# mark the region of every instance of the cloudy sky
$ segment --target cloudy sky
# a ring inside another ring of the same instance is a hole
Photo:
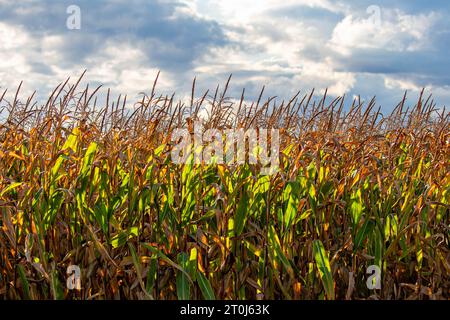
[[[126,93],[131,98],[136,98],[141,91],[149,92],[157,72],[161,71],[159,88],[164,94],[176,91],[179,98],[189,95],[192,79],[197,76],[198,90],[213,89],[219,83],[224,85],[229,74],[233,74],[230,94],[238,98],[244,86],[249,98],[256,96],[264,84],[268,95],[288,98],[300,89],[304,93],[313,88],[322,93],[326,87],[331,95],[360,95],[364,100],[376,95],[378,103],[387,111],[400,101],[405,90],[409,90],[411,103],[423,86],[432,94],[440,106],[450,105],[450,2],[446,0],[357,0],[225,0],[116,0],[102,1],[76,0],[64,1],[0,0],[0,89],[8,88],[13,89],[24,79],[24,93],[37,90],[42,97],[68,76],[75,78],[87,68],[86,80],[93,84],[102,84],[113,89],[113,93]],[[67,22],[77,21],[66,9],[71,5],[77,5],[81,11],[81,29],[68,29]]]

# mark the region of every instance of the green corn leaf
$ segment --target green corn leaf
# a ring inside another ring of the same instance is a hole
[[[215,297],[214,292],[211,285],[209,281],[206,277],[202,272],[198,271],[197,274],[197,281],[198,283],[204,298],[207,300],[215,300]]]
[[[177,272],[176,281],[177,295],[179,300],[189,300],[190,298],[190,284],[187,277],[185,273],[179,271]],[[189,261],[187,254],[183,252],[178,255],[178,262],[181,267],[186,270],[188,269],[188,265]]]
[[[81,177],[85,177],[90,173],[91,167],[92,164],[97,150],[97,143],[93,142],[88,146],[88,147],[82,162],[82,166],[80,174]]]
[[[154,256],[150,261],[150,265],[147,273],[146,290],[150,295],[154,287],[156,281],[157,271],[157,260]]]
[[[369,234],[371,234],[375,226],[375,222],[371,219],[367,219],[362,226],[358,231],[355,238],[354,245],[354,251],[356,252],[362,245],[367,238]]]
[[[240,201],[239,202],[237,206],[236,212],[235,223],[235,231],[237,236],[239,236],[242,232],[244,228],[246,220],[247,220],[248,208],[248,203],[249,199],[248,195],[247,188],[244,186]]]
[[[292,276],[293,274],[293,270],[291,265],[288,259],[284,253],[281,247],[280,241],[276,233],[275,229],[273,225],[270,225],[268,231],[268,236],[269,244],[274,250],[276,254],[276,258],[278,258],[286,269]]]
[[[193,282],[189,274],[180,266],[174,262],[163,253],[161,251],[146,243],[142,243],[142,247],[143,246],[148,249],[159,258],[160,258],[168,264],[174,268],[185,274],[185,275],[190,283],[193,284]]]
[[[354,228],[357,226],[362,216],[363,210],[364,209],[361,192],[361,189],[358,189],[357,191],[352,194],[350,201],[350,213],[351,215]]]
[[[56,270],[55,270],[51,273],[50,278],[51,276],[51,289],[52,295],[54,300],[63,300],[64,298],[64,293],[62,287],[58,278],[58,275]]]
[[[13,183],[4,189],[0,192],[0,197],[1,197],[10,191],[15,189],[23,184],[22,182],[17,182]]]
[[[382,234],[379,230],[375,228],[374,230],[375,236],[375,265],[377,265],[381,268],[382,268],[382,264],[383,246],[383,239]]]
[[[313,243],[313,250],[316,263],[326,294],[328,299],[333,300],[335,299],[334,282],[328,257],[328,255],[321,241],[316,239]]]
[[[23,291],[24,297],[26,300],[30,300],[31,299],[30,292],[29,288],[30,288],[28,279],[27,279],[25,271],[22,265],[18,263],[17,267],[21,283]]]
[[[284,198],[286,199],[287,197],[287,202],[286,209],[284,215],[284,222],[285,230],[288,230],[291,226],[297,214],[297,212],[299,201],[298,195],[299,193],[299,183],[297,182],[289,182],[286,187],[284,191]]]

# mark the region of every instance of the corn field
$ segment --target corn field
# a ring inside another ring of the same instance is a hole
[[[450,299],[450,182],[449,113],[423,94],[410,106],[406,97],[388,114],[383,114],[374,99],[367,102],[340,97],[333,100],[324,93],[318,99],[314,92],[297,94],[289,100],[262,99],[263,93],[252,103],[245,98],[245,91],[237,101],[227,96],[229,84],[198,96],[193,81],[191,101],[177,102],[174,96],[157,95],[157,78],[150,93],[131,106],[125,97],[112,98],[111,92],[101,94],[99,89],[81,88],[81,78],[72,85],[68,80],[57,87],[43,104],[36,103],[33,96],[22,101],[20,87],[9,102],[0,91],[0,299],[200,299],[240,300],[305,299]],[[264,176],[258,164],[215,164],[197,163],[174,164],[171,160],[171,134],[175,128],[189,128],[192,120],[201,121],[204,128],[233,129],[278,128],[280,133],[279,172]],[[80,267],[81,290],[67,288],[68,266]],[[368,266],[377,266],[381,272],[380,289],[368,287]]]

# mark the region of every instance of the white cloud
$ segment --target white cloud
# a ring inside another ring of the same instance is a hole
[[[0,85],[3,89],[8,87],[11,83],[17,85],[24,79],[25,75],[31,73],[31,68],[28,62],[29,62],[28,56],[24,52],[24,47],[30,47],[31,40],[29,36],[21,27],[13,26],[0,22],[0,38],[2,42],[2,48],[0,51]],[[30,89],[26,92],[31,93]],[[11,70],[15,70],[12,73]]]
[[[184,0],[183,2],[190,6],[194,10],[203,16],[218,20],[223,23],[232,24],[251,24],[253,20],[259,16],[266,14],[270,14],[271,11],[294,6],[302,6],[327,10],[331,12],[345,12],[349,10],[348,6],[340,2],[325,0],[286,0],[282,1],[276,0],[229,0],[225,1],[221,0]]]
[[[88,58],[87,63],[92,66],[89,70],[88,76],[108,85],[113,87],[118,92],[123,92],[128,94],[132,97],[136,97],[141,92],[149,92],[156,76],[159,71],[157,67],[151,67],[145,64],[146,56],[143,51],[130,45],[122,45],[118,48],[115,42],[109,42],[102,52],[94,57]],[[158,81],[158,88],[162,90],[170,90],[175,85],[171,79],[169,73],[163,73]]]
[[[119,46],[113,41],[108,41],[101,51],[88,57],[84,63],[73,64],[70,68],[61,65],[65,58],[61,50],[66,40],[62,35],[47,35],[40,38],[34,38],[25,30],[21,27],[15,26],[0,22],[0,38],[4,42],[0,51],[0,87],[10,89],[11,95],[23,79],[24,83],[21,92],[24,99],[36,89],[40,89],[39,96],[43,98],[61,81],[70,76],[74,79],[85,69],[89,69],[83,82],[99,82],[110,88],[116,93],[125,93],[134,99],[142,92],[149,92],[159,69],[148,65],[146,61],[146,54],[140,49],[129,44],[123,43]],[[175,85],[171,78],[171,74],[167,72],[161,75],[158,82],[158,89],[171,91]],[[49,68],[49,72],[35,72],[35,64],[46,63],[45,67]]]
[[[68,76],[76,77],[83,69],[89,69],[85,80],[103,84],[118,93],[126,93],[133,100],[141,90],[148,92],[158,71],[162,70],[158,88],[168,93],[176,90],[181,98],[190,95],[190,81],[197,75],[197,87],[213,89],[218,82],[222,84],[230,73],[234,74],[232,85],[239,91],[244,86],[257,94],[262,85],[267,85],[270,93],[284,98],[300,89],[316,88],[317,92],[323,92],[327,88],[330,95],[357,94],[359,89],[369,95],[392,97],[392,93],[405,90],[417,92],[423,85],[429,85],[441,98],[449,100],[448,76],[443,72],[448,66],[442,57],[447,54],[445,45],[437,46],[434,36],[438,33],[445,39],[446,14],[426,10],[415,15],[397,3],[398,8],[388,5],[382,7],[379,25],[364,10],[365,4],[349,5],[351,1],[311,0],[287,0],[283,2],[276,0],[180,0],[186,6],[178,6],[179,1],[159,0],[154,10],[162,11],[159,22],[145,24],[149,10],[141,16],[140,11],[128,4],[121,7],[122,1],[115,1],[110,15],[119,14],[118,20],[125,23],[114,25],[115,17],[98,18],[85,13],[86,29],[70,36],[60,30],[36,31],[37,21],[28,24],[25,19],[36,14],[46,15],[42,10],[48,3],[15,7],[11,0],[7,2],[17,16],[18,22],[0,12],[0,86],[13,88],[23,79],[27,87],[40,90],[43,97],[57,84]],[[43,21],[53,21],[50,12]],[[429,56],[431,61],[425,61],[416,58]],[[420,67],[424,63],[429,63],[432,68]],[[92,11],[101,10],[97,4]],[[442,29],[435,29],[439,21]]]
[[[385,87],[389,89],[400,89],[404,91],[406,90],[409,91],[414,91],[418,92],[422,89],[412,81],[405,79],[398,79],[388,76],[386,76],[384,80]]]
[[[307,3],[306,1],[290,1],[281,5],[274,1],[260,1],[257,6],[244,5],[242,1],[230,2],[226,1],[221,5],[226,9],[219,12],[231,19],[232,25],[227,28],[226,34],[232,43],[226,46],[213,48],[206,54],[196,60],[193,73],[215,79],[210,81],[221,81],[213,75],[239,74],[233,81],[235,86],[255,87],[255,93],[264,85],[268,85],[276,95],[288,95],[300,89],[307,89],[316,88],[318,92],[324,92],[327,87],[331,95],[341,95],[352,89],[355,83],[354,75],[349,72],[336,71],[331,59],[309,56],[305,56],[302,52],[326,42],[326,35],[319,25],[310,25],[299,19],[285,17],[271,18],[269,8],[293,4]],[[328,7],[337,10],[335,6],[326,1],[309,1],[307,6]],[[258,11],[258,15],[253,14]]]
[[[382,48],[389,51],[415,51],[424,48],[429,44],[427,36],[432,29],[433,23],[438,18],[438,14],[432,12],[428,14],[410,15],[404,13],[399,10],[395,10],[381,9],[379,20],[376,16],[360,17],[356,17],[352,15],[346,16],[335,28],[328,46],[342,54],[350,55],[353,49],[362,48],[368,49]]]

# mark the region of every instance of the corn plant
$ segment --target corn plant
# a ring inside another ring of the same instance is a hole
[[[389,115],[383,115],[373,99],[366,104],[356,98],[349,106],[343,98],[330,99],[325,95],[318,100],[310,93],[277,103],[274,99],[251,103],[243,96],[235,104],[226,98],[228,84],[212,96],[206,93],[197,98],[193,89],[190,103],[176,102],[174,97],[158,96],[155,89],[131,107],[119,96],[114,102],[109,93],[97,100],[99,90],[80,89],[81,78],[74,84],[65,81],[55,89],[45,104],[34,103],[32,98],[21,101],[19,89],[11,102],[1,95],[0,153],[0,299],[403,299],[448,299],[450,288],[450,236],[449,113],[421,94],[415,105],[408,107],[405,97]],[[258,163],[196,163],[192,155],[185,163],[175,164],[170,157],[174,144],[170,137],[176,128],[190,128],[193,120],[201,121],[204,128],[233,129],[280,128],[279,171],[264,176]],[[66,288],[67,269],[72,264],[81,269],[81,291]],[[367,268],[373,264],[381,269],[381,290],[366,287]]]

